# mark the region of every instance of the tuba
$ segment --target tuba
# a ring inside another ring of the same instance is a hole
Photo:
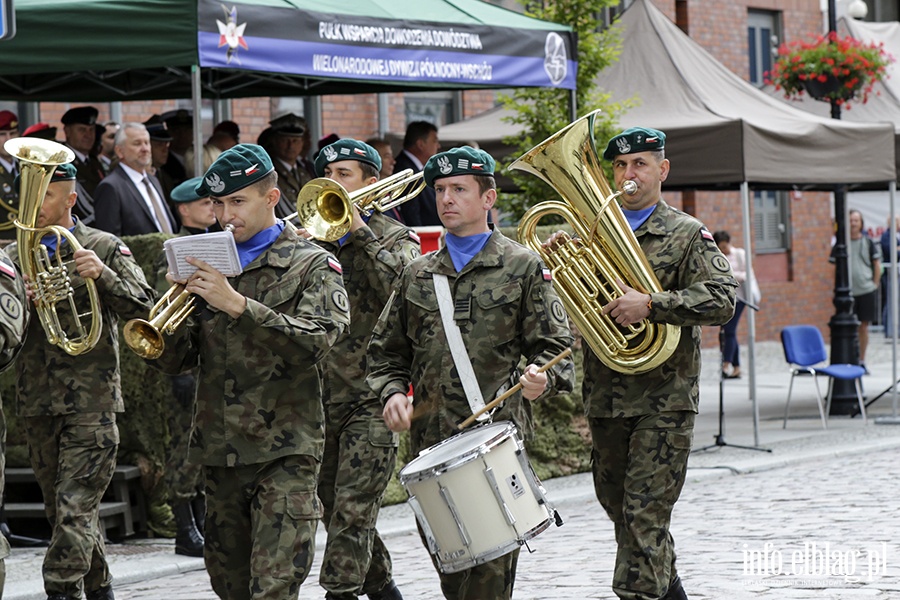
[[[552,273],[554,284],[571,317],[597,357],[612,370],[631,375],[647,372],[667,361],[677,347],[681,332],[678,326],[642,321],[623,328],[601,310],[604,306],[624,294],[616,280],[644,293],[662,292],[659,281],[649,264],[616,199],[622,192],[613,192],[606,180],[598,158],[593,133],[595,112],[579,119],[541,143],[511,164],[509,168],[532,173],[551,185],[564,200],[539,203],[526,212],[518,227],[518,237],[523,244],[540,254]],[[553,251],[544,249],[535,232],[540,219],[549,214],[559,215],[572,227],[579,240],[569,240]],[[625,182],[626,193],[637,191],[634,182]]]
[[[352,205],[356,206],[361,213],[365,214],[375,211],[382,213],[392,209],[417,196],[425,187],[423,172],[413,173],[411,169],[407,169],[351,193],[337,182],[325,177],[316,178],[304,185],[298,194],[296,215],[302,226],[313,238],[323,241],[336,241],[349,232],[353,216]]]
[[[163,353],[165,346],[164,335],[172,335],[191,314],[195,310],[196,300],[194,295],[186,290],[184,285],[177,283],[170,287],[151,309],[148,320],[134,318],[128,321],[123,328],[123,337],[126,344],[135,354],[144,359],[158,359]],[[234,225],[228,223],[223,229],[230,232],[234,231]]]
[[[13,138],[4,144],[5,151],[19,160],[20,174],[19,213],[16,221],[18,254],[22,272],[30,283],[36,311],[49,342],[73,356],[90,351],[98,342],[102,328],[102,318],[96,284],[92,279],[84,278],[90,306],[88,312],[81,312],[76,305],[68,269],[57,250],[52,260],[41,240],[48,233],[56,236],[58,249],[64,238],[76,252],[83,247],[66,228],[56,225],[37,227],[41,207],[53,173],[58,165],[71,162],[75,158],[72,150],[56,142],[34,138]],[[69,321],[74,331],[66,332],[63,321]],[[90,325],[83,323],[89,317]]]

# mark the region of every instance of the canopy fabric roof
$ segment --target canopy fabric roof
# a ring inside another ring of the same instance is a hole
[[[667,156],[673,163],[666,188],[735,188],[745,181],[756,187],[826,187],[835,183],[862,185],[882,184],[895,179],[893,127],[885,124],[849,123],[810,115],[762,92],[729,71],[646,0],[637,0],[621,17],[623,45],[618,62],[601,72],[597,80],[600,88],[609,91],[615,100],[636,99],[638,105],[628,110],[619,120],[622,127],[647,126],[661,129],[667,133]],[[458,139],[454,131],[463,124],[446,125],[440,132],[442,142]],[[848,155],[854,156],[854,169],[842,168]],[[476,138],[481,144],[489,143],[486,134]],[[488,119],[502,118],[493,113]]]
[[[574,89],[576,68],[575,37],[570,28],[532,18],[476,0],[359,0],[334,6],[308,0],[249,0],[225,5],[217,0],[16,0],[17,35],[13,40],[2,42],[3,59],[0,63],[0,98],[23,101],[60,100],[78,102],[192,97],[190,70],[196,65],[202,68],[202,96],[210,98],[358,93],[423,89],[463,89],[520,86],[553,86]]]

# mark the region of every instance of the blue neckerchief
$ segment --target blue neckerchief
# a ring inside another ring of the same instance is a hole
[[[41,242],[47,249],[49,257],[53,257],[55,255],[57,243],[57,237],[55,233],[50,233],[42,237]],[[60,238],[63,244],[67,242],[67,238]],[[68,229],[70,232],[74,232],[75,225]],[[73,216],[72,218],[75,223],[78,220]]]
[[[481,251],[488,241],[493,232],[486,232],[464,237],[458,237],[448,232],[445,236],[445,243],[456,271],[460,272],[471,260],[476,255]]]
[[[351,234],[348,230],[348,233],[341,237],[338,241],[339,248],[343,246],[349,238]],[[367,215],[364,214],[360,216],[367,225],[370,219],[373,213],[370,213]]]
[[[657,206],[655,204],[645,209],[635,211],[622,209],[622,211],[633,231],[637,230],[650,216]]]
[[[237,249],[242,268],[244,268],[271,246],[284,230],[285,224],[283,220],[277,220],[276,224],[259,232],[247,241],[241,242],[236,244]]]

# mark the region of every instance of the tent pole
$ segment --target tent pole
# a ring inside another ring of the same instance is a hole
[[[875,419],[876,424],[900,424],[900,415],[898,415],[898,392],[897,388],[898,376],[897,358],[898,342],[897,336],[898,326],[898,318],[900,318],[900,307],[898,307],[898,297],[900,293],[898,286],[897,242],[896,221],[897,217],[895,201],[896,193],[896,180],[889,183],[890,210],[889,229],[892,233],[890,237],[890,261],[885,257],[885,262],[888,266],[889,294],[888,298],[890,315],[892,354],[892,407],[892,415],[888,417],[880,417]]]
[[[748,361],[749,371],[748,390],[753,408],[754,446],[760,446],[759,433],[759,409],[756,388],[755,365],[755,309],[747,310],[748,321]],[[751,232],[749,185],[745,180],[741,185],[741,194],[743,235],[746,258],[746,271],[748,275],[753,273],[753,248]],[[752,302],[752,298],[747,299]]]
[[[196,176],[202,176],[204,173],[202,165],[203,153],[202,133],[201,96],[201,73],[199,65],[192,65],[191,70],[192,114],[193,116],[193,138],[194,158],[193,171]]]
[[[389,118],[389,114],[388,95],[385,93],[379,93],[377,96],[378,118],[378,137],[382,139],[386,139],[386,135],[390,129]]]

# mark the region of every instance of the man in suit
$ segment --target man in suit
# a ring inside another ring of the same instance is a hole
[[[414,173],[422,170],[426,161],[441,150],[436,125],[423,121],[415,121],[408,125],[403,144],[403,149],[397,157],[394,169],[394,174],[406,169],[412,169]],[[401,215],[405,224],[412,227],[421,226],[442,226],[437,212],[434,189],[426,187],[418,196],[400,206]]]
[[[104,170],[96,156],[92,156],[91,152],[96,142],[96,124],[99,110],[92,106],[80,106],[68,110],[63,116],[61,120],[65,137],[65,144],[75,152],[76,157],[74,161],[77,172],[77,180],[89,194],[93,195],[97,186],[104,176]]]
[[[164,168],[170,157],[170,145],[173,137],[168,132],[167,127],[158,115],[154,115],[144,123],[150,137],[152,167],[150,171],[158,180],[163,190],[165,200],[177,221],[178,216],[175,212],[171,198],[171,192],[178,184]]]
[[[301,188],[312,179],[311,175],[299,165],[298,160],[302,153],[306,144],[307,125],[305,119],[292,113],[288,113],[270,121],[272,131],[270,151],[275,170],[278,175],[278,187],[281,191],[280,199],[276,209],[276,217],[283,218],[296,211],[296,199]]]
[[[156,232],[173,233],[175,229],[175,222],[165,202],[163,192],[158,180],[149,172],[152,164],[150,138],[145,126],[140,123],[124,123],[116,134],[115,149],[120,163],[98,186],[94,195],[96,216],[95,227],[120,236],[137,235]]]

